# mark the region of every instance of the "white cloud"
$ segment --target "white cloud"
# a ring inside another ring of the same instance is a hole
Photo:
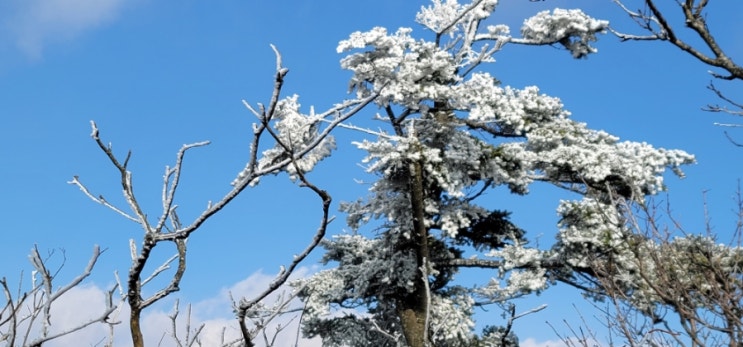
[[[519,341],[521,347],[559,347],[582,346],[607,346],[607,345],[593,339],[580,340],[576,338],[569,338],[568,344],[562,340],[553,340],[539,341],[533,338],[528,338]]]
[[[562,341],[558,340],[538,341],[532,338],[527,338],[527,339],[520,341],[520,346],[523,347],[566,347],[567,345]]]
[[[17,46],[30,57],[36,59],[41,57],[44,47],[51,43],[71,40],[90,30],[110,22],[115,19],[127,3],[133,0],[17,0],[5,6],[11,10],[2,15],[3,19]]]

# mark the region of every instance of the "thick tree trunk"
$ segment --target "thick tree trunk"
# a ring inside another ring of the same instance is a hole
[[[141,333],[140,320],[141,310],[132,308],[130,315],[130,331],[133,343],[133,347],[144,347],[144,341],[142,331]]]
[[[414,278],[415,290],[397,301],[397,311],[408,346],[413,347],[425,347],[427,343],[427,331],[429,296],[427,281],[427,276],[423,276],[425,272],[421,272]],[[422,166],[420,162],[411,163],[410,188],[411,206],[413,214],[413,245],[416,256],[417,269],[426,269],[429,257],[428,242],[428,231],[425,224],[424,201],[424,184]]]
[[[140,255],[133,262],[129,272],[127,283],[128,287],[127,297],[130,309],[130,332],[132,339],[133,347],[144,347],[144,340],[140,325],[141,317],[141,313],[145,306],[142,299],[141,292],[141,274],[152,250],[157,245],[150,234],[145,236]]]

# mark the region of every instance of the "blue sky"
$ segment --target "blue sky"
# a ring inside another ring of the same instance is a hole
[[[275,62],[269,43],[279,48],[289,72],[283,94],[298,94],[305,109],[323,109],[345,98],[349,74],[339,69],[336,44],[352,32],[377,27],[413,26],[416,37],[431,37],[412,21],[423,1],[378,0],[373,3],[341,1],[284,1],[158,2],[150,0],[112,0],[103,6],[92,0],[11,1],[0,4],[0,163],[1,275],[16,280],[21,270],[29,270],[26,254],[35,243],[41,250],[64,249],[68,260],[60,278],[69,278],[83,267],[95,243],[107,248],[92,281],[102,287],[113,282],[113,272],[127,273],[129,238],[140,239],[141,228],[91,201],[66,182],[75,174],[93,191],[122,206],[117,174],[90,138],[89,120],[97,121],[103,140],[111,143],[120,156],[131,148],[135,190],[153,216],[159,209],[160,184],[165,165],[173,164],[176,151],[185,143],[211,139],[212,145],[192,151],[187,157],[179,204],[182,219],[187,219],[229,190],[229,183],[245,164],[252,116],[240,102],[268,102]],[[561,98],[573,117],[628,140],[646,141],[660,147],[683,149],[696,155],[699,163],[686,169],[687,179],[668,179],[672,209],[689,232],[703,231],[703,191],[706,195],[715,232],[726,242],[734,223],[734,195],[743,167],[740,160],[743,149],[732,146],[714,122],[736,122],[731,116],[702,112],[701,106],[719,101],[704,87],[710,82],[708,68],[670,45],[657,42],[621,42],[608,34],[597,43],[600,52],[582,61],[557,48],[507,46],[488,69],[505,84],[520,87],[537,84],[545,93]],[[315,198],[279,175],[250,190],[205,225],[189,241],[189,268],[179,294],[185,301],[206,302],[223,290],[261,271],[272,274],[305,246],[319,219]],[[366,187],[353,181],[364,177],[360,152],[349,147],[353,133],[340,133],[337,140],[342,150],[321,165],[311,177],[339,202],[364,195]],[[544,1],[503,0],[492,21],[511,25],[515,34],[523,20],[541,10],[557,7],[580,8],[594,17],[610,20],[618,30],[640,32],[609,0]],[[548,245],[555,230],[557,203],[561,193],[537,186],[527,198],[497,195],[497,204],[514,210],[513,219]],[[743,29],[739,25],[743,3],[710,4],[709,20],[719,42],[735,60],[743,61]],[[554,305],[533,320],[539,329],[526,329],[524,334],[541,340],[556,339],[543,321],[560,322],[565,306]],[[734,98],[743,91],[739,82],[718,82],[718,86]],[[330,233],[344,232],[343,217],[331,224]],[[547,294],[533,303],[556,301]],[[743,130],[730,132],[743,142]],[[304,265],[313,266],[320,252]],[[369,109],[364,117],[370,118],[375,110]]]

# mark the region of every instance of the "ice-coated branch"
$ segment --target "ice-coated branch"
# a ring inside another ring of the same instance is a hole
[[[154,231],[150,226],[145,213],[142,210],[134,195],[133,186],[131,179],[131,172],[127,170],[128,163],[132,153],[129,151],[123,163],[119,161],[113,152],[111,145],[106,145],[101,141],[98,128],[95,122],[91,120],[90,122],[92,130],[91,136],[98,146],[104,152],[111,162],[120,173],[121,181],[121,186],[123,190],[125,199],[136,216],[137,222],[142,225],[143,228],[146,233],[150,233]]]
[[[276,325],[270,337],[267,329],[268,325],[281,315],[293,313],[300,309],[289,309],[291,303],[295,302],[296,293],[290,293],[287,297],[286,292],[281,292],[277,297],[274,304],[270,307],[261,303],[257,303],[247,314],[254,326],[250,332],[250,336],[254,336],[254,340],[260,332],[265,346],[275,346],[276,339],[281,332],[287,328],[289,324],[298,317],[291,317],[288,321],[283,324],[280,323]],[[233,301],[233,307],[237,308],[239,305]]]
[[[51,304],[71,289],[78,286],[82,281],[90,275],[101,253],[100,247],[96,245],[94,248],[93,253],[87,265],[81,274],[62,287],[53,292],[52,281],[53,277],[45,265],[38,252],[38,248],[34,247],[29,257],[33,266],[35,267],[37,272],[41,275],[47,297],[43,307],[45,336],[50,322],[51,314]],[[117,307],[109,307],[110,311],[105,312],[104,318]]]
[[[667,32],[663,31],[656,31],[654,25],[662,29],[662,26],[657,17],[638,11],[632,11],[619,0],[613,0],[613,2],[619,6],[632,20],[645,30],[651,33],[651,35],[638,35],[621,33],[610,27],[610,31],[623,41],[632,40],[663,40],[667,39]]]
[[[50,315],[51,304],[53,300],[52,296],[53,290],[52,282],[53,276],[47,268],[38,251],[37,247],[34,247],[29,256],[30,261],[35,270],[34,274],[38,274],[41,278],[42,283],[41,286],[41,290],[48,298],[43,301],[41,309],[42,321],[42,336],[47,336],[49,327],[51,324],[51,313]],[[97,249],[94,249],[94,257],[97,258]],[[75,286],[67,286],[67,289]]]
[[[18,324],[18,320],[17,315],[21,307],[27,296],[26,293],[18,296],[17,303],[14,299],[11,290],[8,285],[7,280],[4,276],[0,281],[0,286],[2,286],[6,302],[6,304],[0,312],[0,327],[4,327],[8,323],[7,332],[4,333],[0,332],[0,341],[15,341],[16,339]]]
[[[106,201],[102,196],[95,197],[86,186],[81,183],[78,176],[74,176],[72,181],[67,182],[79,187],[83,193],[92,200],[109,208],[130,220],[138,223],[142,225],[146,232],[151,233],[161,233],[167,219],[173,216],[174,210],[173,203],[178,186],[185,154],[189,149],[208,145],[210,141],[205,141],[188,144],[183,145],[177,153],[174,168],[166,167],[163,179],[162,197],[163,211],[159,218],[155,228],[151,228],[145,214],[139,205],[133,191],[133,184],[131,178],[131,172],[127,170],[127,164],[131,156],[131,152],[128,152],[127,157],[123,163],[118,160],[114,154],[110,145],[106,146],[100,139],[99,130],[95,122],[91,120],[92,137],[107,156],[120,173],[122,178],[122,185],[125,198],[133,212],[138,217],[134,217]]]
[[[178,261],[178,265],[175,272],[172,276],[170,284],[166,287],[158,291],[148,298],[140,301],[141,308],[145,308],[172,293],[180,290],[180,282],[186,270],[186,239],[178,239],[174,240],[177,250],[177,255],[170,259],[176,258]],[[160,272],[165,270],[170,266],[166,264],[153,272],[152,277],[157,276]],[[144,280],[141,285],[144,285]]]
[[[328,124],[326,128],[318,134],[316,138],[301,149],[296,150],[293,157],[288,157],[269,166],[258,168],[258,158],[257,151],[260,134],[265,131],[266,127],[262,124],[257,127],[259,134],[255,136],[251,145],[251,152],[249,161],[245,168],[234,182],[234,187],[220,200],[212,204],[199,216],[189,225],[173,233],[157,235],[158,240],[163,240],[172,239],[178,237],[187,237],[209,218],[223,208],[247,187],[261,177],[273,173],[290,164],[293,160],[297,160],[305,155],[322,142],[340,124],[360,111],[375,99],[377,95],[375,94],[363,99],[347,101],[318,116],[319,117],[325,117],[329,115],[337,115]]]
[[[40,346],[44,343],[60,337],[69,335],[80,330],[97,323],[107,323],[106,321],[111,313],[118,308],[114,306],[112,307],[107,307],[102,314],[85,322],[80,323],[74,327],[52,334],[37,338],[28,343],[27,346]]]
[[[183,160],[186,152],[190,149],[208,145],[210,141],[204,141],[195,143],[183,145],[177,154],[175,166],[172,168],[166,167],[166,171],[163,180],[162,197],[163,211],[153,232],[161,233],[167,219],[171,217],[175,216],[175,208],[173,205],[175,196],[181,176]],[[174,218],[174,223],[178,223],[176,218]]]
[[[97,197],[91,194],[87,187],[79,181],[79,176],[73,176],[73,180],[66,183],[71,184],[78,186],[81,191],[88,197],[95,202],[107,207],[117,213],[121,215],[125,218],[137,223],[140,221],[137,218],[133,217],[122,210],[111,204],[101,195]]]
[[[398,334],[394,335],[386,331],[380,327],[378,323],[374,320],[371,320],[371,323],[373,330],[381,334],[381,335],[386,337],[397,344],[398,345],[402,345],[402,342],[400,341],[402,337]]]
[[[374,100],[376,94],[363,99],[345,101],[320,114],[315,117],[319,119],[333,118],[328,121],[326,128],[302,148],[293,149],[292,155],[271,165],[258,168],[259,158],[258,151],[263,133],[270,129],[270,121],[274,118],[280,97],[284,79],[289,70],[281,66],[281,55],[273,45],[272,47],[276,55],[277,70],[274,79],[274,86],[268,108],[262,106],[257,110],[250,106],[247,102],[243,101],[244,105],[260,120],[253,128],[253,138],[250,145],[250,152],[247,164],[233,184],[233,188],[217,202],[212,203],[191,223],[170,233],[160,233],[154,238],[158,241],[173,240],[177,238],[186,238],[212,216],[218,212],[228,204],[246,188],[257,181],[261,177],[275,172],[287,166],[292,162],[300,159],[322,143],[338,125],[357,113]]]
[[[456,258],[451,260],[445,265],[451,266],[468,268],[466,267],[475,268],[487,268],[498,269],[502,267],[503,263],[498,260],[483,259],[473,258],[469,259],[461,258]]]
[[[191,347],[199,343],[199,337],[206,324],[202,324],[192,331],[191,326],[191,306],[189,303],[186,314],[185,335],[182,341],[178,334],[178,326],[177,319],[180,313],[179,306],[179,301],[177,298],[174,303],[173,312],[167,316],[171,322],[171,328],[172,330],[170,335],[178,347]]]
[[[390,139],[388,140],[399,141],[403,139],[398,136],[386,133],[381,131],[377,131],[353,125],[353,124],[340,123],[340,124],[336,125],[341,128],[357,131],[368,134],[376,136],[380,138]],[[325,121],[328,122],[330,121]]]
[[[431,265],[425,256],[422,260],[422,264],[419,269],[421,272],[421,276],[424,287],[426,306],[425,312],[424,325],[424,332],[423,341],[429,341],[429,335],[431,316],[433,307],[432,306],[432,294],[429,281],[430,271]]]
[[[267,105],[259,104],[257,108],[243,101],[246,107],[259,121],[253,125],[248,160],[244,168],[233,183],[233,187],[218,201],[209,203],[206,209],[189,224],[181,221],[176,212],[176,194],[179,187],[185,153],[192,148],[208,145],[207,141],[183,145],[177,154],[173,167],[167,166],[163,175],[161,193],[162,211],[154,225],[150,225],[146,214],[135,197],[131,171],[127,168],[131,152],[121,161],[114,155],[111,145],[106,145],[101,141],[97,125],[91,121],[92,137],[120,174],[124,197],[132,212],[127,213],[109,203],[101,197],[95,197],[75,176],[70,183],[78,186],[89,198],[142,225],[145,233],[139,246],[131,239],[130,250],[132,261],[127,278],[126,298],[130,308],[129,324],[133,345],[139,347],[144,345],[140,318],[144,309],[179,289],[180,282],[186,268],[186,241],[203,223],[222,209],[246,188],[257,183],[261,177],[287,169],[294,178],[299,180],[300,186],[310,188],[322,201],[322,219],[314,237],[305,249],[284,269],[279,273],[266,290],[253,300],[242,300],[238,312],[244,343],[251,345],[256,332],[249,332],[245,320],[247,311],[286,282],[296,268],[322,240],[328,225],[332,220],[329,216],[330,195],[307,180],[304,173],[308,171],[307,161],[319,160],[334,145],[330,135],[333,130],[375,100],[378,94],[372,93],[364,97],[342,102],[319,114],[301,115],[297,112],[289,114],[302,119],[298,123],[307,126],[299,129],[305,134],[288,132],[282,127],[291,98],[281,99],[284,79],[288,72],[282,65],[282,57],[278,50],[272,45],[276,58],[276,70],[271,97]],[[165,241],[175,242],[178,254],[168,259],[144,279],[142,274],[156,246]],[[177,262],[177,268],[173,271],[170,283],[148,297],[142,297],[142,288],[167,271],[172,271],[173,262]],[[258,152],[266,135],[274,143],[274,152]],[[186,344],[192,344],[195,340],[186,336]],[[177,317],[178,307],[171,320]]]
[[[452,18],[448,24],[444,25],[436,31],[436,37],[435,41],[437,44],[441,42],[440,41],[441,36],[450,30],[459,23],[462,19],[473,11],[479,6],[483,3],[486,2],[485,6],[489,6],[490,8],[484,10],[489,12],[492,11],[495,6],[495,2],[491,0],[478,0],[474,1],[463,9],[453,18]],[[482,16],[474,19],[471,23],[466,23],[470,26],[476,27],[480,20],[485,18]]]
[[[300,254],[296,255],[287,268],[282,267],[280,271],[275,278],[264,291],[252,299],[242,299],[237,308],[237,312],[238,320],[243,338],[248,346],[253,346],[252,340],[253,336],[248,329],[246,319],[247,312],[269,295],[279,289],[289,278],[298,265],[319,245],[326,233],[327,227],[332,220],[329,215],[329,210],[332,198],[326,191],[319,188],[308,180],[301,170],[296,170],[297,176],[303,186],[311,190],[321,199],[322,203],[321,221],[312,240]],[[292,164],[296,165],[295,160]]]
[[[143,286],[145,285],[156,277],[161,273],[169,269],[170,269],[170,264],[177,259],[178,259],[179,255],[175,254],[166,260],[157,268],[146,278],[143,280],[141,282]]]

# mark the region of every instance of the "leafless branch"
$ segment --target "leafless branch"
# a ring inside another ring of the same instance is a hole
[[[145,285],[156,277],[161,273],[169,269],[170,269],[170,264],[178,258],[179,256],[177,253],[166,260],[148,276],[148,277],[141,281],[143,286]]]
[[[724,133],[725,135],[732,144],[738,147],[743,147],[743,143],[737,141],[732,138],[726,130]]]
[[[171,283],[167,287],[163,288],[155,293],[150,297],[140,301],[141,308],[145,308],[172,293],[180,290],[179,286],[186,269],[186,240],[182,239],[176,239],[175,242],[177,249],[177,255],[173,257],[178,259],[178,264],[177,268],[171,279]],[[163,270],[163,271],[167,268],[167,264]],[[158,274],[153,273],[153,277]]]
[[[131,151],[128,152],[123,162],[119,161],[113,152],[111,145],[105,145],[101,140],[99,136],[99,131],[94,121],[90,121],[92,130],[91,135],[93,139],[100,148],[119,172],[120,174],[121,180],[120,184],[123,189],[125,198],[130,208],[136,216],[137,222],[143,226],[145,233],[151,233],[152,231],[146,216],[142,210],[136,199],[133,191],[132,176],[131,172],[127,170],[128,163],[131,157]]]
[[[296,174],[303,186],[308,188],[320,197],[322,201],[322,216],[320,224],[311,242],[299,255],[295,256],[293,260],[287,268],[282,268],[277,276],[261,294],[250,300],[241,300],[238,309],[238,319],[243,337],[248,344],[248,346],[252,346],[252,336],[247,327],[245,318],[248,311],[256,304],[275,291],[286,282],[297,266],[314,250],[324,237],[328,224],[333,221],[329,216],[329,209],[332,199],[328,193],[309,182],[302,171],[296,167]],[[280,141],[277,137],[275,141]],[[296,166],[296,161],[292,162]]]
[[[5,294],[6,304],[0,311],[0,318],[5,314],[9,315],[4,319],[0,320],[0,327],[6,332],[0,332],[0,341],[5,341],[9,347],[19,343],[24,346],[40,346],[44,343],[76,332],[94,324],[101,323],[108,324],[107,320],[110,314],[118,308],[109,297],[102,312],[95,317],[78,323],[67,329],[56,332],[51,332],[52,304],[66,294],[72,289],[79,286],[91,273],[102,251],[96,246],[91,257],[83,271],[64,286],[55,289],[53,284],[56,274],[51,272],[47,265],[48,259],[43,259],[35,246],[32,250],[29,259],[40,279],[41,283],[36,284],[36,275],[31,276],[33,280],[29,291],[21,292],[20,284],[18,294],[14,297],[4,277],[0,282],[0,286]],[[18,329],[25,330],[22,334],[18,335]],[[39,327],[36,323],[38,318],[41,322]]]
[[[676,1],[683,15],[683,23],[688,28],[703,42],[704,48],[696,47],[681,39],[663,12],[659,9],[654,0],[644,0],[648,12],[631,11],[619,0],[612,0],[643,29],[652,34],[647,36],[640,35],[624,34],[615,30],[611,31],[622,40],[660,40],[667,41],[705,64],[725,70],[729,75],[723,75],[711,72],[715,78],[727,80],[743,79],[743,67],[734,62],[719,45],[714,36],[709,30],[704,13],[705,8],[708,4],[708,0],[692,0]],[[702,49],[708,50],[710,54],[702,52]]]
[[[254,127],[247,164],[230,191],[214,203],[209,202],[207,208],[190,223],[184,225],[176,213],[177,206],[175,200],[179,185],[185,154],[190,149],[207,145],[208,141],[183,145],[177,153],[175,165],[166,167],[162,181],[162,210],[153,226],[135,196],[131,173],[127,167],[132,155],[129,151],[123,161],[116,157],[110,144],[106,146],[100,138],[100,132],[95,122],[91,122],[91,136],[119,173],[124,197],[131,211],[125,212],[109,203],[102,196],[96,197],[82,184],[76,175],[69,183],[77,186],[92,200],[141,225],[145,232],[139,246],[131,239],[130,246],[132,262],[127,278],[127,298],[130,309],[130,330],[135,347],[144,345],[140,324],[140,318],[142,310],[179,289],[180,282],[186,268],[186,239],[207,220],[221,210],[246,188],[263,176],[275,173],[289,167],[293,168],[301,186],[311,189],[322,201],[322,220],[312,241],[286,268],[281,271],[265,291],[253,300],[242,300],[237,313],[245,342],[250,345],[253,334],[246,329],[245,314],[251,307],[284,284],[297,266],[319,243],[324,236],[327,225],[333,220],[329,216],[330,195],[309,182],[297,163],[328,137],[333,130],[374,100],[377,95],[373,94],[366,98],[346,101],[318,115],[312,114],[314,121],[323,121],[325,126],[311,141],[298,148],[291,143],[284,143],[273,129],[272,121],[277,112],[284,80],[288,70],[282,66],[281,55],[275,47],[271,46],[276,55],[276,70],[273,91],[267,107],[261,104],[255,108],[244,102],[249,111],[260,120]],[[148,277],[143,279],[142,273],[155,247],[162,242],[174,242],[178,253],[167,260]],[[283,159],[269,165],[261,164],[258,150],[266,133],[286,154]],[[178,264],[168,284],[147,298],[142,298],[142,287],[171,268],[174,261]]]
[[[178,324],[177,319],[180,312],[179,309],[179,300],[176,300],[174,304],[173,312],[168,316],[171,322],[171,336],[178,347],[191,347],[198,343],[198,339],[201,332],[205,326],[204,324],[199,325],[194,331],[192,336],[191,323],[191,305],[188,305],[186,316],[185,334],[187,334],[182,341],[178,334]]]
[[[743,116],[743,104],[736,102],[731,99],[727,97],[712,83],[710,83],[707,88],[713,92],[720,99],[724,101],[737,109],[738,110],[731,110],[724,106],[714,105],[708,105],[703,110],[711,112],[720,112],[729,114],[737,116]]]
[[[195,143],[183,145],[177,154],[175,167],[171,168],[166,166],[163,182],[162,195],[163,211],[155,228],[155,232],[160,233],[165,225],[166,220],[174,215],[175,211],[175,207],[173,206],[175,195],[180,179],[182,168],[183,159],[187,150],[194,148],[209,145],[209,140]]]
[[[101,204],[107,207],[126,218],[134,222],[140,222],[137,218],[133,217],[122,210],[111,204],[100,194],[97,198],[89,191],[85,185],[80,182],[78,176],[73,176],[73,180],[66,183],[71,184],[78,186],[81,191],[92,200],[97,203]]]
[[[690,341],[693,346],[735,346],[743,337],[743,252],[737,244],[723,245],[717,243],[707,220],[707,234],[695,235],[684,231],[682,226],[668,213],[673,229],[660,225],[655,211],[643,207],[628,214],[628,224],[638,237],[627,253],[593,261],[594,275],[613,308],[612,312],[606,311],[611,318],[617,333],[633,346],[644,346],[656,340],[663,341],[671,340],[674,344],[683,345]],[[680,238],[673,237],[680,234]]]

